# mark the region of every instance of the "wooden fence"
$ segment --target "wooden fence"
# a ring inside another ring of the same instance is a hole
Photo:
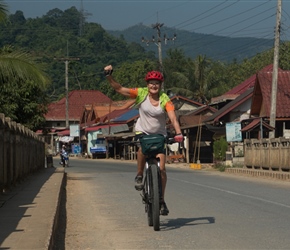
[[[282,138],[275,138],[273,139],[263,139],[259,140],[255,139],[248,139],[244,141],[244,164],[247,168],[267,170],[281,171],[285,171],[290,172],[290,139]]]
[[[45,144],[43,140],[39,137],[32,131],[20,124],[18,124],[7,117],[6,118],[4,114],[0,113],[0,194],[11,187],[24,178],[29,174],[37,170],[45,167]]]

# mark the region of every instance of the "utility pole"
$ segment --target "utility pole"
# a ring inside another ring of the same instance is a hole
[[[68,91],[68,65],[70,61],[80,60],[79,59],[79,58],[66,57],[64,58],[55,58],[55,60],[62,61],[66,62],[65,63],[65,86],[66,102],[65,108],[66,118],[66,127],[68,130],[69,126],[69,104]]]
[[[158,48],[159,67],[160,72],[164,73],[163,72],[162,54],[162,46],[161,31],[161,27],[165,24],[161,23],[158,23],[157,21],[157,23],[152,25],[152,28],[157,30],[157,41],[155,41],[155,36],[153,35],[151,40],[145,39],[146,38],[142,37],[142,42],[145,42],[148,47],[149,45],[149,43],[152,42],[156,44]],[[176,34],[174,34],[173,38],[168,38],[165,33],[163,39],[166,45],[168,40],[172,40],[174,42],[176,39]],[[162,87],[163,91],[164,89],[164,84]]]
[[[277,93],[278,71],[279,51],[280,32],[281,30],[281,18],[282,4],[282,0],[277,0],[277,4],[276,25],[275,35],[274,52],[274,60],[273,65],[272,84],[271,99],[270,120],[270,126],[276,128],[276,109]],[[269,138],[275,138],[275,129],[269,133]]]
[[[157,31],[158,38],[157,40],[158,52],[159,60],[160,70],[163,74],[163,70],[162,55],[161,40],[161,33],[160,28],[165,24],[155,23],[157,24],[153,25],[153,29],[156,29]]]

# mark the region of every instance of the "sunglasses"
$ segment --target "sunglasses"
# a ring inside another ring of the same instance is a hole
[[[148,82],[148,84],[155,85],[161,85],[161,82],[158,81],[154,82],[156,81],[152,82]]]

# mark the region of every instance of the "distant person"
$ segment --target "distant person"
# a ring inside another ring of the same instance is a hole
[[[60,164],[63,164],[64,166],[64,160],[63,156],[65,152],[66,154],[66,146],[64,145],[63,144],[60,152],[60,157],[61,159]]]

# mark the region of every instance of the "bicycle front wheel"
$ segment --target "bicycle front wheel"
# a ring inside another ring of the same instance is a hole
[[[153,226],[155,231],[159,231],[160,229],[160,217],[159,190],[158,170],[158,168],[156,164],[152,164],[151,167],[151,190],[151,196],[152,208]]]
[[[144,188],[143,192],[144,191],[143,195],[145,198],[145,210],[147,214],[148,224],[148,226],[153,226],[153,219],[152,208],[152,204],[150,196],[151,192],[151,175],[149,170],[146,170],[146,175]]]

